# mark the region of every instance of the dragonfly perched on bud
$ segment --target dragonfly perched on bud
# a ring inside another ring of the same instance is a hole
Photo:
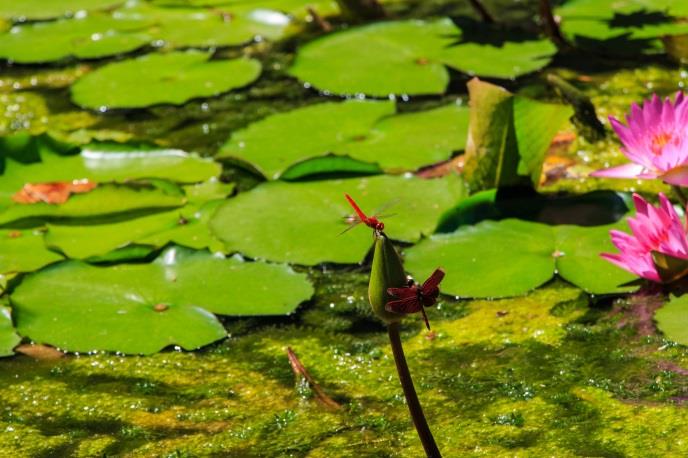
[[[383,216],[377,215],[368,216],[362,211],[358,205],[349,194],[345,194],[345,197],[354,210],[356,214],[346,217],[347,222],[350,224],[348,228],[341,232],[340,235],[350,230],[360,223],[364,224],[372,229],[377,233],[382,233],[385,226],[383,222],[379,218]],[[394,215],[385,215],[389,217]],[[391,203],[385,206],[388,207]]]
[[[425,322],[427,329],[430,330],[429,321],[424,308],[432,306],[436,303],[439,295],[439,285],[445,275],[443,268],[437,268],[421,286],[412,279],[409,279],[406,287],[396,288],[387,288],[388,295],[398,298],[387,302],[385,309],[390,312],[401,314],[421,313]]]

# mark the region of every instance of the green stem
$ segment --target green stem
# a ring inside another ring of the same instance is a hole
[[[398,322],[393,322],[388,325],[388,333],[399,377],[409,410],[413,422],[426,454],[427,458],[441,458],[441,454],[436,444],[425,417],[421,405],[417,396],[410,372],[407,364],[403,349],[400,335]]]
[[[677,186],[673,185],[672,187],[678,198],[681,204],[684,209],[688,206],[688,199],[684,193],[680,186]]]

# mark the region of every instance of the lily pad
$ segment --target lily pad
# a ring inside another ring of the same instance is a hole
[[[322,17],[338,15],[340,11],[336,0],[152,0],[154,5],[184,7],[182,6],[226,8],[232,11],[244,8],[255,10],[265,9],[287,13],[297,18],[302,19],[309,15],[309,8],[316,12]]]
[[[0,206],[12,203],[12,196],[28,183],[69,182],[76,180],[88,180],[95,183],[112,182],[126,182],[139,179],[160,179],[186,183],[202,182],[219,175],[222,169],[218,163],[177,149],[159,149],[147,147],[132,147],[110,144],[93,144],[84,146],[78,154],[65,155],[60,153],[47,141],[41,138],[30,138],[28,144],[22,146],[8,157],[4,157],[4,171],[0,183]],[[34,157],[14,157],[17,155],[29,155]],[[37,151],[30,151],[33,147]]]
[[[621,286],[637,278],[599,257],[599,253],[615,251],[609,236],[609,229],[626,229],[626,220],[607,226],[583,227],[566,225],[552,226],[513,219],[498,221],[485,221],[473,226],[463,226],[453,233],[435,235],[408,249],[405,254],[405,267],[415,278],[425,278],[438,266],[444,267],[448,274],[442,285],[442,292],[463,297],[475,297],[498,298],[525,294],[550,280],[555,273],[591,294],[608,294],[630,291],[631,287]]]
[[[262,67],[258,61],[246,58],[209,61],[211,54],[203,52],[189,51],[163,54],[150,54],[134,59],[108,64],[81,78],[70,88],[74,102],[83,107],[95,109],[124,108],[139,108],[159,104],[181,104],[193,98],[214,96],[246,85],[258,78]]]
[[[19,343],[21,339],[16,333],[12,323],[12,320],[9,308],[0,305],[0,357],[10,356],[14,354],[13,350]]]
[[[45,244],[64,253],[70,258],[83,259],[102,257],[111,252],[132,245],[141,245],[159,248],[171,243],[195,249],[209,249],[213,251],[222,251],[223,245],[211,235],[207,224],[216,209],[224,201],[216,200],[200,205],[189,205],[179,209],[141,217],[120,222],[78,226],[49,224],[45,239]],[[147,255],[148,251],[144,249],[143,254]]]
[[[183,195],[171,195],[155,188],[147,187],[136,188],[123,185],[101,185],[89,193],[73,195],[66,203],[58,205],[45,203],[23,204],[13,203],[0,211],[0,226],[21,225],[36,221],[72,218],[90,219],[107,218],[128,214],[133,215],[137,213],[159,211],[182,206],[186,202]]]
[[[57,61],[69,57],[85,59],[99,58],[129,52],[148,44],[152,37],[145,33],[145,28],[151,24],[139,20],[119,19],[106,15],[93,14],[81,16],[73,19],[64,19],[52,22],[39,22],[16,26],[0,36],[0,57],[19,63],[33,63]]]
[[[442,94],[449,82],[449,74],[446,66],[468,73],[500,78],[513,78],[540,69],[548,64],[557,49],[547,40],[528,40],[498,44],[462,42],[462,31],[449,18],[443,18],[432,21],[411,20],[383,22],[333,33],[308,43],[299,50],[295,61],[289,72],[302,81],[324,91],[339,94],[363,93],[375,96],[386,96],[390,94]]]
[[[341,103],[330,102],[313,105],[274,115],[252,124],[248,127],[233,134],[231,138],[223,147],[217,157],[229,157],[239,159],[248,163],[258,172],[270,179],[277,179],[287,169],[295,163],[332,152],[339,152],[343,144],[352,139],[366,136],[375,122],[384,116],[394,113],[394,102],[382,102],[349,100]]]
[[[234,133],[217,156],[236,159],[249,164],[252,169],[271,179],[283,178],[294,179],[310,174],[321,173],[382,170],[395,172],[412,170],[450,158],[452,152],[462,150],[465,146],[468,121],[468,108],[453,104],[429,110],[395,115],[393,102],[348,100],[341,103],[321,103],[270,116]]]
[[[153,24],[150,34],[154,39],[164,41],[166,45],[174,48],[191,47],[211,47],[241,45],[258,37],[270,39],[280,39],[291,22],[289,16],[275,10],[240,7],[232,7],[225,11],[221,9],[185,8],[166,8],[144,3],[137,3],[120,9],[115,12],[115,17],[149,22]]]
[[[562,18],[562,32],[580,46],[620,54],[656,53],[662,51],[662,46],[658,39],[664,36],[676,35],[688,33],[688,24],[678,19],[688,16],[688,4],[671,0],[660,0],[649,2],[645,0],[574,0],[567,2],[556,10],[556,14]]]
[[[63,16],[71,16],[80,11],[90,11],[107,9],[115,6],[124,3],[124,0],[0,0],[0,16],[18,21],[33,20],[42,20],[55,18]]]
[[[657,324],[658,329],[670,340],[683,345],[688,345],[688,295],[683,295],[679,297],[672,296],[669,301],[655,312],[654,318]]]
[[[372,243],[371,230],[363,226],[339,235],[347,226],[343,218],[353,213],[343,195],[348,192],[360,205],[363,210],[373,214],[375,209],[391,203],[386,212],[396,214],[387,220],[385,231],[392,239],[415,243],[422,236],[431,234],[441,213],[464,196],[464,185],[458,177],[451,175],[440,179],[427,180],[413,177],[390,176],[291,183],[277,181],[264,183],[225,202],[211,219],[210,227],[217,237],[224,242],[229,253],[236,251],[253,258],[309,265],[325,262],[346,263],[357,263],[363,260]]]
[[[63,257],[56,253],[47,249],[43,241],[43,234],[41,231],[27,230],[0,230],[0,275],[12,274],[16,273],[33,271],[51,263],[63,260]]]
[[[196,349],[226,336],[224,328],[211,312],[226,315],[249,316],[289,314],[314,292],[305,275],[293,272],[288,266],[251,262],[173,247],[167,250],[152,264],[125,264],[108,267],[95,267],[79,261],[70,261],[53,266],[26,277],[11,296],[18,332],[37,342],[46,343],[68,351],[86,352],[96,350],[118,351],[129,354],[152,354],[170,345],[178,345],[187,350]]]

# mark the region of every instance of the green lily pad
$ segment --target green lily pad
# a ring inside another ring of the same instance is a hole
[[[301,302],[311,297],[313,290],[305,275],[293,272],[288,266],[251,262],[173,247],[165,251],[152,264],[125,264],[108,267],[96,267],[77,261],[70,261],[53,266],[25,278],[11,296],[17,327],[20,333],[37,342],[50,344],[62,349],[79,352],[98,350],[118,351],[129,354],[152,354],[170,345],[178,345],[187,350],[195,349],[223,338],[227,333],[212,313],[243,316],[280,315],[291,313]]]
[[[609,238],[609,229],[626,229],[625,219],[612,225],[592,227],[567,226],[552,226],[513,219],[498,221],[485,221],[473,226],[463,226],[453,233],[435,235],[408,249],[405,254],[406,268],[415,278],[425,278],[438,266],[444,267],[448,275],[442,284],[442,291],[456,296],[498,298],[525,294],[548,281],[557,273],[563,278],[590,293],[603,294],[626,292],[633,288],[620,286],[635,279],[633,275],[615,266],[599,257],[599,253],[616,251]]]
[[[562,21],[562,32],[579,46],[621,54],[656,53],[662,51],[662,46],[658,39],[664,36],[676,35],[688,33],[688,24],[678,19],[688,16],[688,4],[671,0],[657,0],[649,2],[645,0],[571,0],[555,10]]]
[[[392,172],[415,170],[425,166],[449,159],[453,153],[465,149],[468,130],[469,108],[453,103],[448,105],[428,110],[387,117],[377,122],[365,138],[352,140],[343,146],[343,151],[351,157],[355,159],[379,164],[385,171]]]
[[[9,308],[0,306],[0,357],[10,356],[14,354],[13,350],[19,343],[21,339],[16,333],[12,323],[12,320]]]
[[[381,170],[396,172],[412,170],[450,158],[452,153],[465,147],[469,108],[453,104],[425,111],[395,115],[393,102],[348,100],[341,103],[322,103],[274,115],[252,124],[247,128],[234,133],[221,150],[218,157],[233,158],[249,164],[253,170],[271,179],[283,178],[294,179],[316,173],[324,173],[362,171],[370,173]]]
[[[679,297],[672,296],[669,301],[655,312],[654,318],[657,324],[658,329],[670,340],[683,345],[688,345],[688,295],[683,295]]]
[[[63,16],[70,16],[80,11],[91,11],[107,9],[115,6],[124,3],[124,0],[0,0],[0,16],[18,21],[33,20],[42,20],[55,18]]]
[[[191,183],[204,181],[220,174],[222,168],[215,162],[177,149],[155,149],[119,147],[105,144],[92,144],[82,148],[78,155],[63,155],[44,148],[40,154],[41,161],[26,164],[7,158],[5,162],[5,169],[0,182],[0,205],[11,204],[11,196],[20,190],[27,183],[67,182],[86,179],[95,183],[112,182],[127,182],[133,180],[151,178]]]
[[[58,205],[43,203],[24,204],[14,203],[9,205],[0,211],[0,225],[24,224],[28,220],[52,220],[70,218],[81,218],[88,219],[107,218],[130,213],[158,211],[182,206],[186,202],[183,195],[171,195],[158,189],[147,187],[136,188],[123,185],[102,185],[87,193],[72,195],[66,203]]]
[[[0,36],[0,57],[19,63],[33,63],[57,61],[69,57],[85,59],[100,58],[129,52],[148,44],[152,38],[145,33],[145,27],[151,24],[137,20],[120,19],[104,15],[93,14],[71,19],[64,19],[52,22],[38,22],[14,27]]]
[[[513,78],[540,69],[548,64],[557,49],[547,40],[530,40],[500,43],[496,46],[489,43],[462,42],[462,31],[448,17],[432,21],[411,20],[383,22],[330,34],[306,44],[298,52],[294,64],[289,70],[290,74],[320,90],[340,94],[362,93],[377,96],[386,96],[390,94],[439,94],[444,92],[449,81],[449,74],[446,66],[468,73],[500,78]]]
[[[346,141],[367,135],[375,122],[384,116],[394,113],[394,104],[388,101],[384,102],[350,100],[340,103],[329,102],[313,105],[274,115],[252,124],[246,128],[233,134],[231,138],[223,147],[217,157],[229,157],[239,159],[248,163],[258,172],[270,179],[277,179],[287,169],[295,163],[331,152],[338,152]]]
[[[153,0],[152,3],[156,5],[182,7],[214,7],[219,9],[226,8],[232,11],[239,9],[262,10],[271,10],[287,13],[297,18],[302,19],[309,15],[309,9],[315,11],[322,17],[338,15],[340,11],[336,0]]]
[[[113,108],[139,108],[159,104],[182,104],[193,98],[215,96],[227,91],[247,85],[259,77],[261,66],[258,61],[246,58],[209,61],[210,53],[193,51],[162,54],[150,54],[134,59],[108,64],[81,78],[70,88],[74,102],[83,107],[102,110]]]
[[[457,177],[451,175],[440,179],[425,180],[413,177],[390,176],[291,183],[283,182],[267,182],[226,201],[218,210],[210,222],[211,231],[224,242],[229,253],[236,251],[253,258],[309,265],[325,262],[357,263],[363,260],[372,243],[371,230],[363,225],[339,236],[348,227],[342,218],[353,213],[343,195],[348,192],[359,204],[363,210],[373,214],[375,209],[388,204],[393,204],[384,212],[395,213],[394,217],[387,219],[385,232],[393,239],[412,243],[433,232],[440,214],[464,196],[463,182]]]
[[[34,271],[46,265],[64,259],[58,253],[48,250],[43,242],[43,233],[40,231],[26,230],[0,230],[0,275]]]
[[[201,205],[191,205],[178,209],[119,222],[79,226],[49,224],[45,239],[45,244],[64,253],[70,258],[82,259],[101,258],[109,253],[133,245],[141,245],[157,248],[162,247],[170,243],[196,249],[209,249],[213,251],[223,251],[223,245],[211,235],[207,223],[223,200],[214,200]],[[149,251],[143,250],[142,255],[147,255]]]
[[[116,17],[150,22],[154,25],[150,33],[154,39],[164,41],[166,45],[174,48],[193,47],[214,47],[239,45],[250,41],[258,37],[270,39],[280,39],[292,20],[286,15],[278,11],[265,9],[252,9],[231,7],[226,11],[197,8],[166,8],[144,3],[138,3],[120,9],[115,12]]]

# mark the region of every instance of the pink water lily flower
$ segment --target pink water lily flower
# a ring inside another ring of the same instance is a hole
[[[664,194],[660,193],[659,198],[660,203],[658,207],[652,206],[640,196],[635,193],[633,197],[637,213],[634,218],[629,218],[628,222],[632,234],[614,230],[610,231],[612,242],[621,252],[617,254],[602,253],[601,256],[620,267],[644,278],[661,283],[664,279],[653,259],[652,253],[656,252],[680,259],[688,259],[688,241],[687,228],[683,223],[671,203]]]
[[[669,184],[680,186],[688,186],[688,100],[682,92],[678,92],[673,103],[668,97],[663,101],[655,94],[640,107],[636,104],[632,105],[630,114],[626,117],[627,125],[623,124],[613,117],[609,118],[612,126],[623,143],[622,153],[633,163],[596,171],[590,176],[599,177],[653,179],[658,178]]]

